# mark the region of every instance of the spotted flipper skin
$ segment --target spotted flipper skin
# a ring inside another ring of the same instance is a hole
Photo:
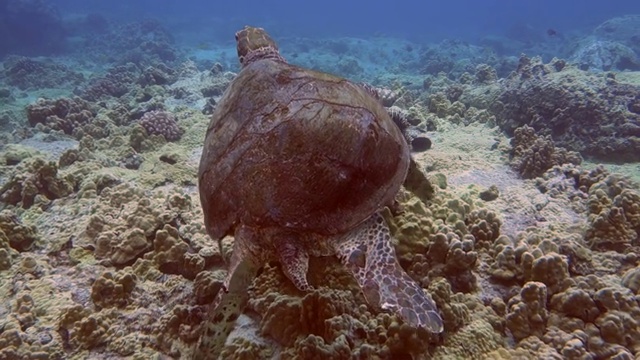
[[[398,263],[392,243],[389,229],[383,217],[378,212],[344,237],[337,245],[338,255],[343,263],[352,273],[358,282],[368,302],[372,305],[380,309],[397,313],[406,323],[414,327],[421,327],[432,333],[441,333],[443,329],[443,323],[435,304],[418,284],[410,278]]]
[[[200,337],[194,353],[193,359],[197,360],[218,359],[228,337],[234,327],[235,322],[247,302],[247,297],[241,294],[233,293],[227,293],[224,289],[220,289],[219,293],[211,307],[206,319],[203,323]]]
[[[228,337],[235,325],[237,319],[244,309],[248,299],[248,289],[258,272],[260,265],[247,255],[246,243],[250,238],[240,232],[236,232],[234,247],[230,262],[229,271],[223,285],[210,307],[202,326],[201,334],[192,358],[196,360],[214,360],[218,359]]]
[[[304,291],[312,290],[312,287],[308,283],[306,276],[308,271],[309,263],[309,256],[307,252],[296,243],[295,238],[288,237],[283,241],[278,250],[283,271],[285,274],[299,290]]]

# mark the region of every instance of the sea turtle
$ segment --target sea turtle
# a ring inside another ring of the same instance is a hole
[[[397,262],[389,229],[379,210],[392,203],[407,174],[411,157],[407,142],[382,105],[363,87],[342,78],[287,63],[269,35],[262,28],[246,27],[235,34],[241,70],[225,92],[214,111],[207,131],[199,169],[199,189],[206,228],[210,236],[219,242],[227,235],[235,236],[227,277],[209,312],[195,354],[196,358],[216,357],[247,300],[247,288],[266,261],[279,260],[286,275],[301,291],[311,290],[306,278],[309,256],[337,256],[356,279],[369,304],[379,309],[395,312],[408,324],[436,333],[443,331],[443,324],[435,305],[422,288],[407,275]]]

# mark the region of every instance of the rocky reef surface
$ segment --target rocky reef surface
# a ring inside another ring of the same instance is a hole
[[[364,71],[357,74],[388,89],[381,93],[386,106],[403,119],[412,137],[431,140],[415,157],[426,178],[410,178],[398,196],[402,212],[387,212],[401,266],[434,297],[446,327],[441,337],[410,328],[393,315],[369,309],[356,283],[334,258],[312,258],[308,277],[315,289],[302,294],[286,278],[276,262],[265,267],[250,289],[251,299],[221,355],[226,359],[369,359],[455,359],[462,358],[629,359],[640,356],[640,195],[637,172],[628,177],[592,161],[639,161],[640,147],[640,77],[635,73],[593,73],[570,61],[522,57],[508,63],[480,56],[464,67],[444,62],[451,57],[432,55],[440,45],[424,50],[424,57],[405,53],[405,64],[373,79]],[[6,59],[1,69],[0,102],[0,302],[0,359],[36,359],[189,358],[201,325],[226,272],[226,259],[205,233],[195,179],[209,114],[235,74],[225,65],[180,58],[165,30],[151,21],[121,27],[139,36],[133,45],[109,32],[98,35],[126,54],[93,75],[58,62],[16,57]],[[347,57],[359,43],[349,39],[345,44],[330,42],[314,44]],[[454,42],[452,46],[474,54],[477,48]],[[228,237],[222,244],[227,256],[234,239]],[[136,41],[148,41],[142,54],[130,50],[141,45]]]

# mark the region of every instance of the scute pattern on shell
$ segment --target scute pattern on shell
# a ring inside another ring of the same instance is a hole
[[[233,225],[240,223],[255,227],[277,226],[295,231],[335,234],[349,230],[367,218],[385,204],[390,204],[405,178],[409,162],[409,149],[400,131],[390,118],[383,106],[360,86],[339,78],[277,61],[258,61],[245,66],[226,91],[212,117],[204,147],[199,176],[205,221],[212,237],[217,239],[233,232]]]

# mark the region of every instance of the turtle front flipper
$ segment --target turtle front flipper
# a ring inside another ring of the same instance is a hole
[[[416,327],[421,327],[433,333],[439,333],[443,331],[443,323],[435,304],[418,284],[410,278],[398,263],[392,243],[389,229],[384,219],[380,214],[376,213],[358,227],[347,234],[337,245],[337,253],[343,263],[352,273],[358,282],[368,302],[373,305],[383,310],[396,312],[407,324]]]
[[[231,257],[229,271],[223,285],[210,307],[205,320],[202,325],[200,337],[193,355],[194,360],[218,359],[229,335],[233,329],[237,318],[243,311],[248,300],[248,289],[255,277],[261,265],[252,257],[248,255],[245,242],[249,240],[240,234],[236,233],[233,253]]]

